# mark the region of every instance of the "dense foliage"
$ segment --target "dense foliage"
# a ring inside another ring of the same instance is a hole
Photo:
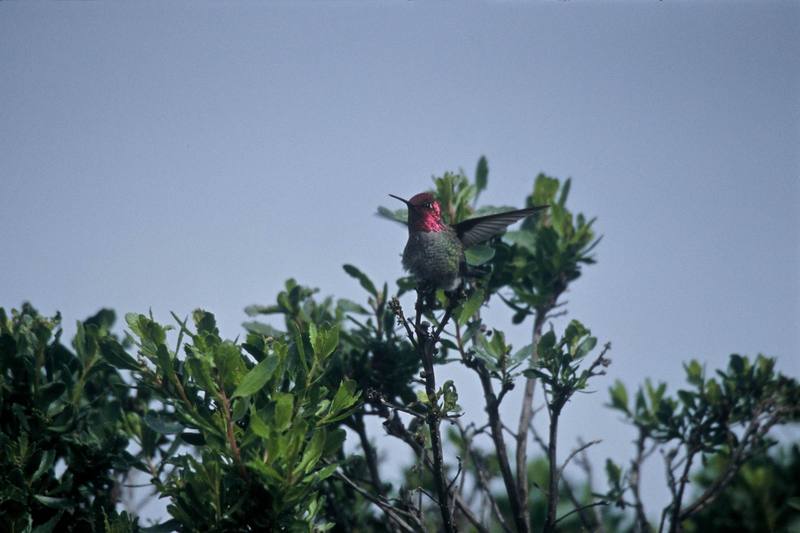
[[[572,398],[610,368],[609,350],[587,326],[574,319],[557,329],[552,320],[566,312],[560,297],[594,260],[594,220],[568,210],[570,183],[539,174],[525,205],[549,204],[549,210],[488,243],[468,250],[467,261],[481,272],[456,293],[419,291],[414,308],[405,309],[398,297],[415,289],[414,279],[377,283],[353,264],[343,266],[364,292],[354,299],[320,297],[317,291],[289,279],[273,304],[248,306],[245,339],[222,340],[212,314],[199,309],[167,326],[144,314],[126,314],[124,337],[113,334],[114,313],[106,309],[78,324],[72,351],[61,343],[60,317],[44,318],[27,304],[9,316],[0,308],[0,528],[10,531],[112,530],[133,531],[143,528],[135,516],[120,511],[124,489],[135,470],[148,477],[155,496],[168,499],[169,518],[149,531],[434,531],[710,530],[714,509],[738,508],[740,524],[758,530],[797,526],[797,486],[769,455],[771,427],[798,420],[798,383],[776,371],[773,358],[732,356],[728,368],[709,373],[696,360],[686,364],[687,386],[670,396],[665,385],[646,382],[631,396],[620,381],[610,389],[610,403],[638,433],[629,465],[604,464],[609,489],[602,491],[584,452],[597,441],[569,445],[567,455],[558,440],[560,416]],[[505,209],[477,204],[488,182],[488,165],[482,157],[471,180],[462,171],[434,178],[434,189],[448,223]],[[649,514],[640,496],[641,466],[658,449],[662,454],[671,501],[659,514]],[[382,431],[406,445],[416,460],[403,471],[400,482],[388,483],[370,419],[382,421]],[[463,413],[453,381],[436,379],[444,364],[468,368],[484,401],[485,413]],[[481,309],[489,303],[508,306],[510,326],[524,328],[531,342],[513,347],[502,330],[482,319]],[[514,426],[499,413],[516,386],[523,387],[521,414]],[[749,489],[763,496],[764,511],[746,513],[741,501]],[[573,460],[581,466],[585,479],[567,479],[564,468]],[[404,224],[406,213],[381,207],[378,214]],[[533,416],[546,416],[547,434],[537,434]],[[764,479],[782,480],[780,494],[766,486]],[[544,391],[544,405],[533,405],[536,386]]]
[[[10,316],[0,307],[0,367],[2,374],[0,385],[0,529],[4,531],[101,531],[113,524],[123,527],[133,519],[125,513],[118,515],[115,510],[118,497],[117,483],[131,467],[142,466],[140,459],[127,452],[132,420],[142,411],[144,399],[132,394],[118,371],[101,357],[100,351],[110,343],[118,344],[110,330],[115,318],[113,311],[103,310],[78,325],[71,350],[61,343],[60,316],[45,319],[27,304]]]

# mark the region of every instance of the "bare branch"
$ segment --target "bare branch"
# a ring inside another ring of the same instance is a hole
[[[680,511],[682,500],[686,485],[689,479],[689,473],[696,453],[694,449],[688,449],[685,462],[681,476],[678,481],[677,493],[671,505],[670,531],[674,533],[680,530]]]
[[[577,455],[583,452],[587,449],[593,445],[603,442],[599,440],[594,440],[587,443],[583,443],[577,448],[572,451],[558,470],[559,478],[562,475],[564,470],[570,461]]]
[[[654,451],[655,446],[651,448],[649,452],[645,452],[645,443],[647,436],[646,431],[640,427],[638,437],[636,443],[636,456],[631,462],[631,473],[629,479],[629,485],[634,498],[634,506],[636,514],[636,528],[639,533],[648,533],[652,530],[647,519],[640,493],[641,475],[642,466],[648,455]]]
[[[458,468],[456,474],[449,484],[448,485],[448,491],[451,491],[454,484],[455,484],[462,472],[462,460],[460,456],[457,456],[458,464]]]
[[[779,422],[783,414],[780,410],[770,412],[771,402],[764,402],[754,414],[739,443],[733,453],[725,471],[690,505],[685,509],[680,511],[678,520],[683,521],[713,502],[716,498],[733,479],[744,463],[752,457],[752,446],[770,430],[775,424]],[[760,416],[769,411],[769,415],[765,420],[761,420]]]
[[[416,350],[417,347],[417,342],[408,321],[404,315],[402,308],[399,301],[397,297],[393,297],[390,302],[389,306],[397,318],[400,323],[405,327],[408,338]]]
[[[557,457],[557,448],[558,426],[561,408],[563,404],[556,404],[554,403],[549,405],[550,419],[549,430],[548,451],[547,453],[549,468],[548,490],[547,497],[547,512],[543,531],[547,532],[555,530],[556,518],[556,513],[559,496],[558,491],[558,484],[560,476],[560,472],[556,465]]]
[[[533,401],[536,379],[530,376],[526,381],[519,421],[516,440],[516,487],[513,493],[518,502],[527,502],[529,493],[527,470],[527,454],[528,432],[534,414]],[[543,309],[537,309],[533,327],[532,336],[533,351],[530,362],[535,364],[538,358],[538,347],[546,317],[556,303],[558,295],[554,295],[550,305]],[[530,530],[527,513],[524,520],[524,528],[517,528],[526,533]],[[509,498],[513,492],[509,491]]]
[[[363,416],[359,415],[353,417],[354,421],[353,425],[356,432],[359,436],[371,479],[371,483],[378,494],[382,493],[383,487],[380,477],[378,465],[377,453],[369,440],[363,420]]]
[[[452,514],[450,510],[450,493],[444,471],[443,450],[440,430],[441,414],[438,407],[435,376],[433,362],[433,353],[441,332],[448,321],[454,308],[454,302],[450,303],[440,324],[432,338],[420,327],[421,318],[424,302],[424,292],[418,289],[415,323],[418,337],[417,341],[417,351],[422,360],[424,371],[425,389],[429,404],[429,409],[426,419],[429,430],[433,455],[433,473],[444,530],[450,533],[455,531]]]
[[[594,525],[586,514],[587,506],[581,506],[570,485],[566,479],[562,479],[562,483],[566,489],[568,497],[576,508],[575,510],[578,514],[584,527],[587,531],[594,531],[602,533],[604,530],[600,516],[596,514]],[[546,455],[548,451],[547,445],[536,430],[532,422],[529,429],[535,441],[540,447]],[[587,483],[592,487],[592,476],[591,467],[585,455],[585,447],[584,452],[579,463],[587,474]]]
[[[462,356],[462,360],[465,366],[474,370],[478,376],[482,386],[487,412],[489,419],[490,434],[496,451],[498,463],[504,483],[517,530],[525,533],[529,531],[526,501],[520,500],[510,465],[504,440],[502,423],[499,412],[498,403],[491,380],[490,374],[483,361],[469,356],[464,348],[460,333],[460,326],[456,323],[456,334],[457,344]]]
[[[605,533],[605,529],[599,507],[593,507],[592,511],[595,522],[594,527],[590,526],[590,522],[585,509],[579,511],[579,515],[583,524],[588,530],[592,530],[596,533]],[[585,472],[586,478],[586,483],[592,491],[594,484],[594,479],[592,465],[587,454],[585,448],[576,460],[577,465]],[[574,503],[575,500],[568,482],[566,478],[563,478],[562,481],[567,489]],[[579,445],[584,442],[579,438]],[[575,503],[576,507],[579,505]]]
[[[607,501],[597,501],[577,508],[572,510],[558,518],[554,523],[555,526],[562,520],[572,515],[572,514],[579,513],[584,510],[599,506],[607,505]]]
[[[384,498],[380,496],[376,496],[362,488],[357,484],[351,480],[342,472],[338,470],[334,474],[355,490],[365,498],[380,508],[386,515],[392,521],[403,530],[412,533],[424,529],[423,524],[412,514],[399,509]],[[417,528],[413,527],[400,516],[402,514],[411,518]]]
[[[505,532],[511,533],[511,530],[503,517],[496,500],[489,487],[489,478],[491,477],[487,472],[484,465],[471,445],[471,441],[466,431],[460,423],[455,424],[460,432],[465,444],[465,448],[469,455],[475,468],[476,474],[476,480],[479,490],[481,490],[489,504],[492,512],[498,522]]]

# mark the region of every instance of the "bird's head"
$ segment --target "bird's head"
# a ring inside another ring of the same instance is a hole
[[[414,195],[411,199],[407,200],[395,195],[390,194],[390,196],[403,202],[408,206],[408,225],[410,231],[423,231],[427,232],[436,231],[440,231],[444,229],[445,225],[441,217],[441,208],[439,203],[431,192],[425,192]]]

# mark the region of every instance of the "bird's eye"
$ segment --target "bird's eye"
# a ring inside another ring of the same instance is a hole
[[[433,208],[432,207],[432,203],[431,202],[427,202],[422,205],[426,208],[429,209]]]

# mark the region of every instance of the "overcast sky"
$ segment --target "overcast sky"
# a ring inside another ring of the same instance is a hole
[[[360,299],[360,288],[340,267],[353,262],[378,281],[397,279],[406,235],[402,227],[374,217],[377,205],[393,205],[388,192],[408,197],[431,186],[430,176],[461,167],[471,173],[480,154],[489,157],[490,172],[486,203],[521,206],[538,171],[573,180],[571,208],[599,218],[595,226],[604,236],[597,259],[567,295],[570,313],[614,345],[609,376],[597,382],[598,394],[579,396],[565,412],[562,453],[570,451],[577,437],[605,439],[592,457],[630,458],[632,434],[604,407],[607,386],[617,377],[632,386],[648,376],[679,384],[682,361],[695,357],[712,369],[724,365],[730,352],[777,355],[781,371],[800,376],[800,6],[797,2],[677,3],[492,2],[459,4],[399,0],[395,2],[243,3],[0,3],[0,306],[17,307],[27,299],[45,313],[62,312],[68,327],[106,305],[122,312],[151,310],[161,321],[201,306],[215,312],[225,336],[240,335],[246,304],[272,302],[288,276],[337,296]],[[465,409],[482,417],[477,381],[459,370],[441,370],[457,380]],[[530,323],[511,329],[508,311],[496,304],[486,316],[520,345],[528,341]],[[653,517],[665,495],[660,458],[648,470],[647,491]],[[505,415],[516,426],[519,397],[510,397]],[[376,431],[379,446],[393,446]]]

